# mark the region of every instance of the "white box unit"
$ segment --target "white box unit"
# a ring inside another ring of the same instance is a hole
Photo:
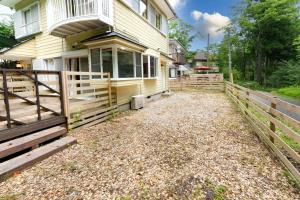
[[[143,95],[139,95],[135,96],[132,96],[131,105],[131,109],[133,110],[137,110],[143,108],[145,104],[145,99]]]

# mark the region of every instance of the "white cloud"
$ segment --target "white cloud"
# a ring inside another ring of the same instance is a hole
[[[201,20],[200,19],[203,15],[203,13],[197,10],[194,10],[191,14],[194,20],[199,21],[197,20]]]
[[[209,33],[213,41],[214,42],[218,42],[223,38],[224,34],[225,33],[221,30],[230,23],[230,19],[226,16],[221,15],[220,13],[216,13],[210,14],[205,12],[205,13],[199,12],[201,11],[194,10],[191,14],[195,21],[196,21],[195,28],[198,33],[203,36],[206,37],[208,33]]]
[[[15,12],[12,10],[8,7],[1,5],[0,6],[0,21],[4,20],[8,20],[10,18],[6,15],[11,15]]]
[[[186,4],[186,0],[169,0],[169,1],[171,5],[174,9],[177,9],[185,5]]]

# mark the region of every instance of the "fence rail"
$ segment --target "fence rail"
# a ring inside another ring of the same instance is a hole
[[[281,100],[275,97],[266,94],[262,92],[254,91],[226,81],[226,92],[231,99],[238,105],[247,119],[251,124],[260,138],[272,151],[285,166],[297,181],[300,183],[300,131],[300,123],[299,119],[300,115],[300,107]]]
[[[225,87],[222,74],[196,74],[194,75],[190,75],[190,77],[180,78],[179,78],[175,80],[170,80],[170,89],[173,90],[178,91],[178,90],[182,91],[186,88],[194,88],[202,90],[211,90],[224,91]]]

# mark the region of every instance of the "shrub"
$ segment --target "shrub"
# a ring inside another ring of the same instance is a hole
[[[295,86],[300,85],[300,61],[287,61],[289,62],[284,62],[280,65],[278,70],[273,73],[270,77],[267,84],[273,87],[280,87]]]

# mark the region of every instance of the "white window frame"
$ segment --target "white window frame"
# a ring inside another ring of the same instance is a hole
[[[41,30],[41,16],[40,5],[39,1],[37,1],[33,3],[26,7],[21,10],[20,10],[22,18],[22,23],[21,27],[18,28],[25,28],[25,35],[21,36],[24,37],[29,36],[40,32]],[[33,6],[36,6],[37,4],[38,15],[37,13],[38,19],[37,21],[34,21],[29,24],[26,21],[25,12],[30,11],[31,16],[32,18],[32,11],[31,11]],[[30,24],[36,23],[38,22],[39,29],[37,31],[30,33],[28,33],[27,29]]]
[[[89,70],[92,74],[91,57],[91,50],[94,49],[100,49],[100,69],[102,74],[103,72],[102,51],[102,49],[106,49],[110,48],[112,49],[113,61],[113,77],[110,78],[113,80],[140,80],[144,78],[143,75],[143,65],[142,67],[143,61],[143,53],[127,47],[126,48],[125,50],[128,51],[133,52],[134,66],[134,77],[130,78],[119,78],[118,61],[118,49],[120,49],[124,48],[123,46],[116,44],[112,45],[107,45],[90,48],[89,49],[89,56],[88,54],[89,60]],[[140,53],[141,55],[141,70],[142,76],[140,77],[136,77],[136,53]],[[101,79],[104,79],[102,75]]]
[[[159,76],[159,69],[160,59],[157,57],[153,55],[149,54],[144,54],[142,55],[147,56],[148,60],[148,76],[146,77],[143,78],[145,79],[157,79]],[[154,66],[155,74],[155,76],[153,77],[151,77],[151,68],[150,64],[151,65],[150,61],[151,61],[150,57],[153,57],[155,61],[155,59],[157,59],[156,66]]]

